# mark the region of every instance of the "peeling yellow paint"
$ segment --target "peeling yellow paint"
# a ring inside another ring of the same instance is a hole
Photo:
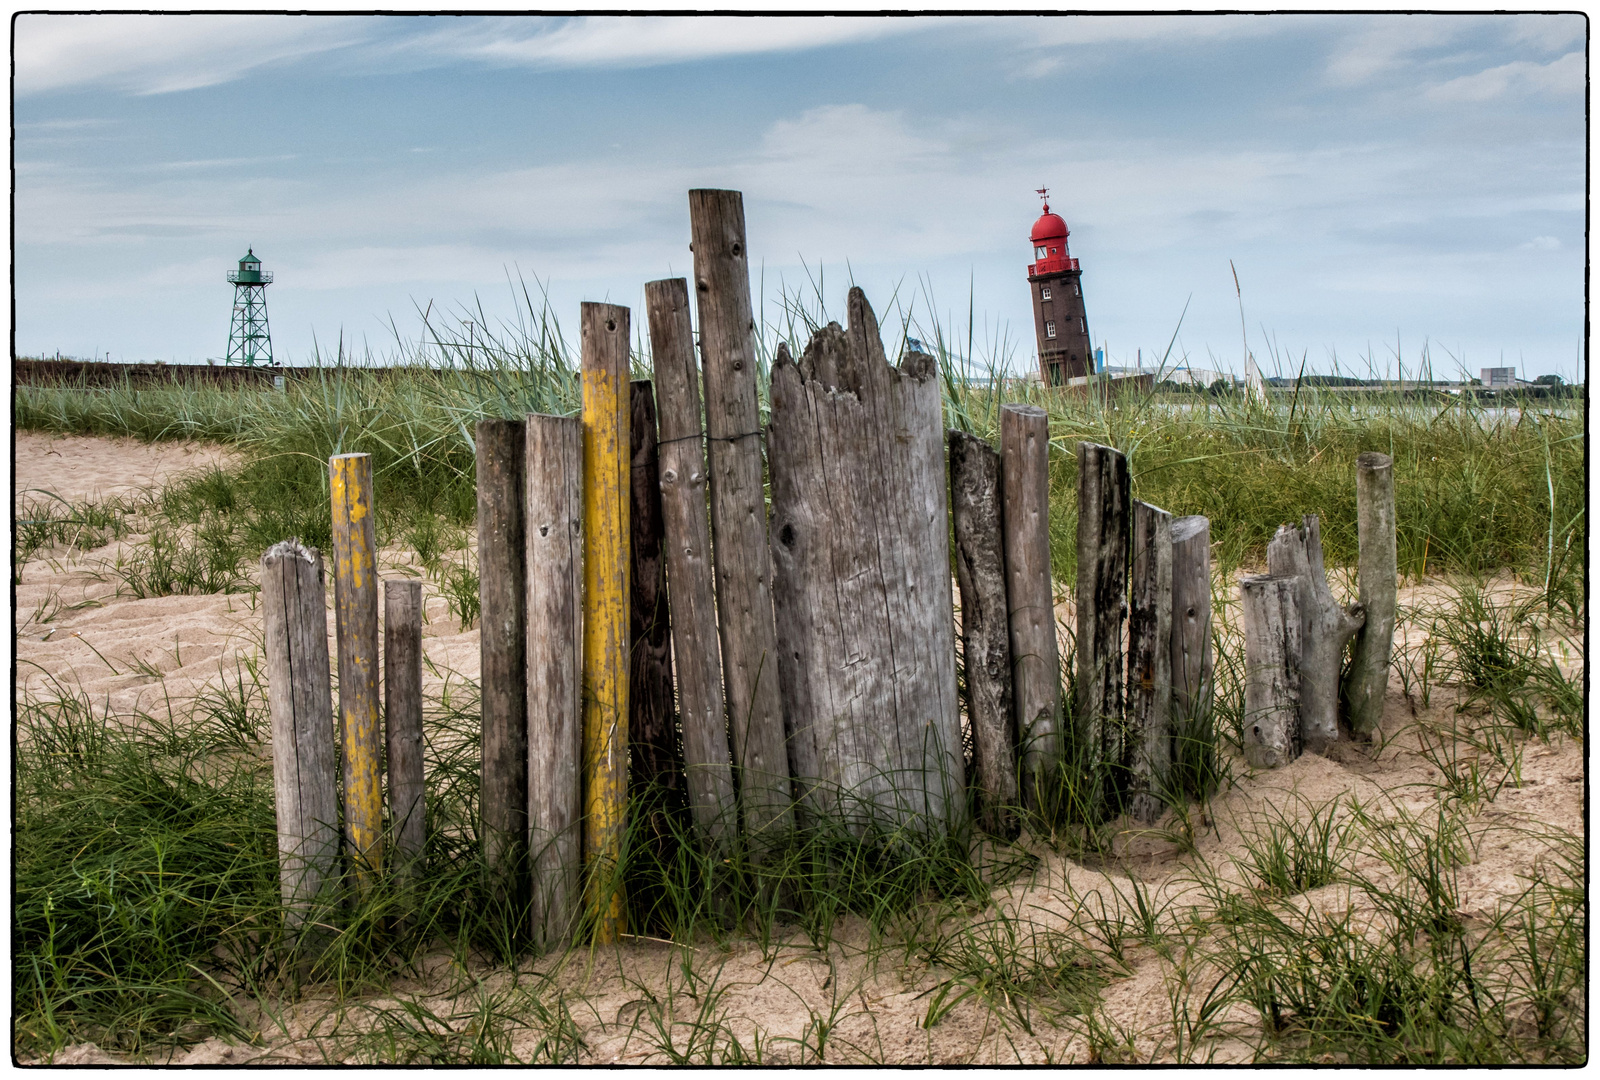
[[[330,491],[332,505],[336,616],[340,658],[340,710],[343,750],[345,841],[352,858],[358,887],[367,888],[382,868],[382,809],[380,771],[379,676],[376,572],[371,458],[365,454],[346,454],[330,458]]]

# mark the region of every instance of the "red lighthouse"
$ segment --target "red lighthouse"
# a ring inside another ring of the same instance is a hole
[[[1069,256],[1067,243],[1069,231],[1063,219],[1052,211],[1045,200],[1042,214],[1034,224],[1030,234],[1034,257],[1027,270],[1032,294],[1041,377],[1046,385],[1061,385],[1069,379],[1092,374],[1093,364],[1081,285],[1081,271],[1078,260]],[[1038,194],[1047,199],[1047,189],[1039,189]]]

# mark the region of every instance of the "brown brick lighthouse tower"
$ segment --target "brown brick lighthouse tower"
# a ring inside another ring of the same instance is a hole
[[[1081,286],[1081,270],[1077,259],[1069,257],[1067,243],[1069,232],[1063,219],[1050,211],[1046,189],[1039,189],[1038,194],[1045,198],[1043,213],[1034,224],[1030,236],[1036,260],[1028,265],[1028,277],[1032,294],[1041,377],[1046,385],[1061,385],[1069,379],[1091,374],[1094,369]]]

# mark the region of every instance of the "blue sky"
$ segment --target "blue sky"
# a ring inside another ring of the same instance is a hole
[[[491,317],[514,315],[508,275],[544,282],[566,327],[585,298],[641,306],[644,282],[691,271],[686,190],[699,186],[743,190],[751,253],[775,312],[780,286],[807,291],[818,267],[833,311],[852,277],[881,309],[895,289],[965,337],[970,306],[980,340],[1009,335],[1013,367],[1031,365],[1034,347],[1025,270],[1040,185],[1071,228],[1093,335],[1117,363],[1163,351],[1174,333],[1193,365],[1241,369],[1240,312],[1228,261],[1237,266],[1250,348],[1270,371],[1273,349],[1291,368],[1394,371],[1396,348],[1411,371],[1427,343],[1438,376],[1504,363],[1574,377],[1583,333],[1586,25],[1582,16],[1213,16],[716,19],[24,15],[14,19],[15,351],[198,362],[224,353],[232,291],[223,277],[250,244],[277,279],[267,292],[276,354],[295,363],[342,335],[381,353],[419,329],[417,309],[481,301]]]

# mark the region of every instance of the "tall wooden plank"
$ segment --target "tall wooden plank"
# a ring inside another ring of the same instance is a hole
[[[1211,581],[1209,520],[1201,515],[1182,516],[1172,523],[1173,560],[1171,666],[1173,685],[1172,713],[1174,732],[1174,756],[1188,760],[1202,760],[1199,751],[1212,748],[1184,745],[1189,740],[1215,741],[1209,722],[1212,699],[1212,654]]]
[[[952,518],[961,614],[967,708],[972,729],[975,780],[979,801],[979,824],[992,834],[1014,836],[1018,822],[1014,811],[1018,798],[1009,620],[1007,604],[1000,482],[1002,457],[984,440],[953,429],[948,434]]]
[[[717,634],[699,374],[694,355],[687,285],[682,278],[649,282],[645,287],[660,427],[658,472],[680,722],[689,799],[695,825],[702,834],[720,844],[737,821],[724,699],[720,641]]]
[[[527,817],[526,585],[524,570],[524,426],[522,420],[482,419],[476,425],[476,475],[480,621],[481,702],[482,714],[480,806],[485,864],[496,879],[494,892],[510,903],[519,900],[524,869]]]
[[[1357,458],[1358,582],[1360,603],[1365,612],[1365,622],[1353,641],[1351,664],[1343,688],[1349,726],[1356,735],[1370,738],[1381,726],[1395,628],[1398,579],[1396,523],[1393,463],[1389,455],[1366,451]]]
[[[525,419],[525,557],[527,621],[528,841],[533,885],[531,915],[533,942],[546,949],[572,941],[580,912],[582,856],[583,500],[583,426],[580,419],[532,414]]]
[[[1123,759],[1123,622],[1127,607],[1127,568],[1129,537],[1130,486],[1126,458],[1113,448],[1082,441],[1077,446],[1078,479],[1076,704],[1081,736],[1104,763]]]
[[[1020,748],[1022,794],[1028,806],[1039,807],[1042,786],[1061,759],[1064,749],[1060,694],[1061,678],[1049,545],[1048,416],[1041,407],[1009,403],[1000,408],[1004,544],[1017,734]]]
[[[628,757],[628,718],[630,603],[629,513],[630,505],[630,333],[627,307],[585,302],[581,309],[581,364],[584,440],[584,561],[583,672],[585,813],[584,846],[595,944],[615,943],[624,929],[624,900],[621,864]]]
[[[382,815],[380,773],[378,585],[374,528],[373,476],[369,454],[344,454],[330,458],[336,629],[339,665],[338,688],[343,755],[344,803],[344,838],[358,887],[367,888],[382,869]]]
[[[1127,726],[1123,760],[1127,769],[1127,810],[1137,821],[1152,824],[1162,811],[1173,757],[1171,650],[1173,599],[1172,517],[1166,511],[1136,499],[1132,504],[1133,527],[1130,574],[1131,584],[1129,620]]]
[[[394,860],[397,871],[416,879],[425,845],[425,783],[423,751],[421,660],[422,610],[422,583],[416,580],[388,580],[384,582],[384,690],[390,820],[394,839]]]
[[[757,369],[742,195],[736,191],[701,189],[688,193],[705,392],[712,521],[720,638],[735,770],[746,840],[756,857],[792,825],[790,772],[779,683],[757,393]]]
[[[261,586],[273,758],[273,777],[280,863],[280,886],[287,926],[299,931],[311,916],[314,905],[329,894],[338,881],[339,839],[335,748],[323,570],[320,552],[288,539],[269,548],[261,559]]]
[[[1240,579],[1241,614],[1245,638],[1245,715],[1243,727],[1243,749],[1247,761],[1254,768],[1279,768],[1298,758],[1302,747],[1300,728],[1301,595],[1306,583],[1303,578],[1253,574]]]

